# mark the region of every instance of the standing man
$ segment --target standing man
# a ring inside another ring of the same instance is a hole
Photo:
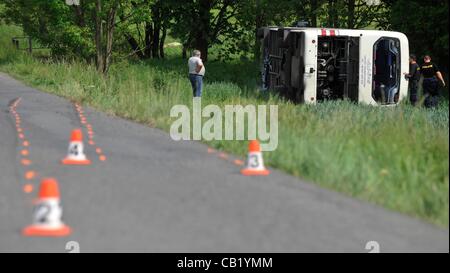
[[[196,97],[201,97],[202,93],[203,77],[205,73],[205,68],[203,63],[201,59],[201,52],[198,50],[194,50],[191,59],[190,57],[188,61],[189,73],[189,78],[192,86],[193,92],[193,96]]]
[[[405,77],[409,80],[408,86],[410,99],[410,103],[414,106],[416,105],[418,96],[417,92],[418,90],[418,85],[420,78],[420,68],[416,61],[417,60],[415,55],[411,53],[409,60],[410,63],[409,68],[409,73],[405,73]]]
[[[437,65],[431,62],[431,58],[429,55],[425,55],[424,62],[421,67],[420,70],[424,78],[423,83],[423,89],[425,97],[425,107],[428,108],[437,107],[439,100],[439,90],[438,79],[442,84],[445,88],[445,82],[443,78],[441,73],[438,68]]]

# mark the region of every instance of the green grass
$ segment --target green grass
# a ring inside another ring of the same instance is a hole
[[[279,143],[277,151],[264,153],[266,164],[330,189],[432,222],[440,226],[448,227],[449,199],[449,122],[448,101],[438,109],[430,110],[406,105],[390,108],[386,108],[357,105],[344,101],[323,103],[316,106],[295,105],[271,95],[258,94],[255,87],[257,72],[253,64],[246,62],[223,63],[211,61],[207,65],[207,74],[202,105],[213,103],[222,107],[227,104],[277,104],[279,108]],[[16,34],[19,29],[0,25],[0,69],[31,85],[51,93],[84,103],[106,112],[163,129],[167,131],[174,120],[170,118],[169,111],[174,104],[191,104],[191,88],[186,76],[186,61],[179,59],[179,49],[168,49],[168,59],[137,63],[123,60],[114,64],[108,77],[99,76],[93,66],[79,62],[44,62],[10,48],[9,36]],[[211,141],[208,145],[242,156],[246,155],[246,141]]]

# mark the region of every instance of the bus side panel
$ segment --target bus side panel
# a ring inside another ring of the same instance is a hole
[[[359,78],[359,94],[358,99],[359,103],[363,103],[373,105],[377,105],[377,103],[372,97],[372,90],[373,72],[374,66],[373,59],[374,55],[373,50],[373,45],[379,37],[377,36],[373,36],[363,35],[360,39],[360,43]]]
[[[398,37],[400,41],[401,52],[400,56],[401,60],[401,69],[400,86],[399,103],[404,99],[406,99],[408,94],[408,81],[405,76],[404,78],[404,73],[409,73],[409,43],[407,37],[403,34],[401,32],[399,37]]]
[[[318,47],[317,46],[318,36],[315,32],[311,31],[305,31],[304,62],[305,65],[303,81],[304,83],[304,102],[307,104],[316,104],[317,98],[317,51]]]

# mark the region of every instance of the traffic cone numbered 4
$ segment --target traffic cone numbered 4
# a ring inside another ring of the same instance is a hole
[[[63,223],[61,220],[62,214],[62,208],[60,202],[60,197],[58,184],[56,180],[51,178],[47,178],[42,180],[39,191],[39,195],[34,207],[33,214],[33,224],[23,229],[22,234],[25,236],[48,236],[53,237],[66,236],[71,233],[71,228]]]
[[[264,176],[269,175],[270,171],[265,168],[264,165],[262,154],[258,140],[251,140],[249,144],[249,151],[247,161],[247,166],[243,169],[241,170],[241,174],[248,176]]]
[[[70,143],[69,142],[68,154],[66,158],[62,160],[62,164],[69,165],[88,165],[92,162],[88,159],[87,159],[85,154],[84,153],[83,137],[81,129],[76,129],[72,131],[72,133]]]

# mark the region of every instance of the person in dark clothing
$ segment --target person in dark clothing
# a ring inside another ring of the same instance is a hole
[[[424,104],[426,108],[430,108],[438,106],[439,101],[439,84],[438,79],[445,88],[445,82],[440,71],[436,64],[432,63],[429,55],[424,56],[424,63],[421,65],[420,70],[423,77],[423,91],[425,96],[425,100]]]
[[[409,60],[410,64],[409,69],[409,73],[405,73],[405,77],[409,80],[408,86],[410,101],[411,105],[416,105],[418,97],[418,85],[420,78],[420,67],[417,63],[416,61],[417,59],[415,55],[411,54]]]

